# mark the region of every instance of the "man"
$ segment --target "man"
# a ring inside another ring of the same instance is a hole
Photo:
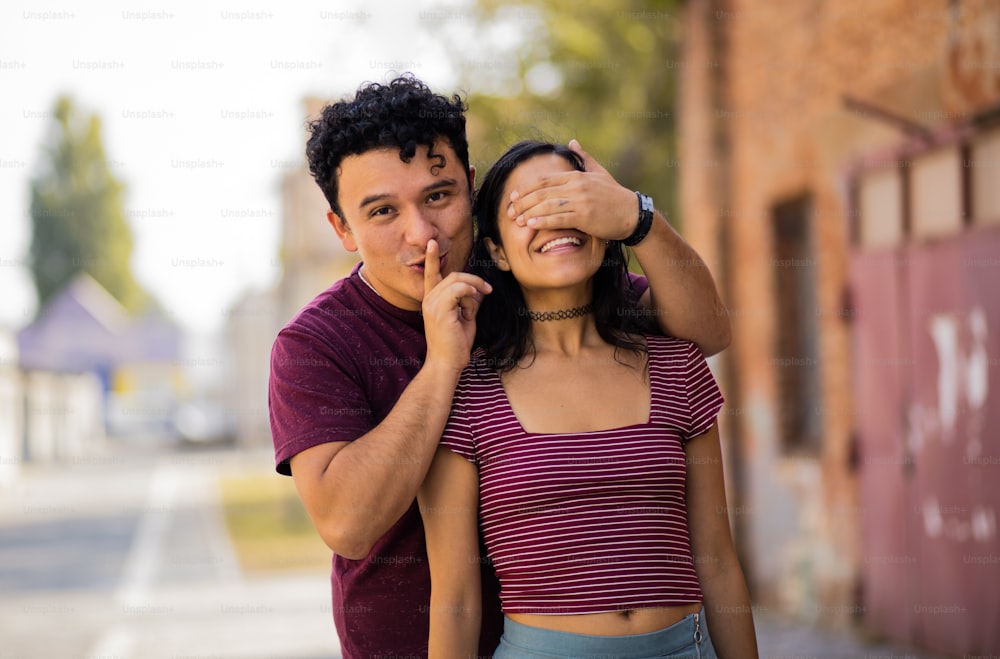
[[[291,476],[317,530],[334,554],[332,589],[334,619],[346,659],[386,656],[426,656],[430,586],[422,524],[415,500],[445,426],[458,376],[469,360],[479,302],[491,289],[483,280],[464,272],[472,242],[471,200],[475,172],[469,167],[463,101],[434,94],[418,80],[405,75],[387,84],[364,85],[353,99],[328,105],[311,125],[307,151],[311,172],[330,204],[327,218],[346,250],[359,252],[362,262],[346,277],[315,298],[278,334],[272,353],[269,403],[278,472]],[[511,220],[543,230],[574,227],[598,237],[630,242],[650,284],[641,313],[654,313],[664,331],[693,341],[710,355],[729,344],[729,323],[706,267],[660,215],[643,208],[642,198],[619,184],[585,153],[587,172],[571,172],[542,181],[538,190],[517,190],[508,210]],[[495,595],[484,612],[482,652],[488,656],[499,638],[500,614]]]

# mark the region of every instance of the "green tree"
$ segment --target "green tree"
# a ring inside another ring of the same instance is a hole
[[[132,311],[142,309],[148,300],[147,295],[134,279],[130,265],[133,244],[122,201],[124,187],[110,171],[102,144],[100,119],[95,114],[81,119],[70,98],[60,97],[55,103],[52,124],[48,133],[38,174],[31,182],[31,199],[32,241],[30,251],[31,271],[41,308],[80,272],[87,272],[127,308]]]
[[[469,129],[474,158],[480,168],[488,165],[510,144],[526,137],[564,142],[575,137],[625,185],[651,194],[661,210],[672,214],[676,207],[675,95],[679,53],[679,2],[675,0],[627,0],[605,3],[580,3],[573,0],[523,0],[517,3],[497,0],[476,0],[476,11],[484,45],[478,52],[498,52],[505,44],[517,44],[496,57],[513,57],[514,65],[461,53],[456,55],[461,77],[471,89]],[[497,93],[483,93],[477,90],[493,87]],[[500,35],[491,45],[490,31]]]

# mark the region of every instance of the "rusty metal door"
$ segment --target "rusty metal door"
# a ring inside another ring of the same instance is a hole
[[[855,412],[860,454],[860,494],[862,510],[862,603],[865,622],[872,630],[900,640],[951,653],[985,653],[1000,650],[1000,326],[1000,229],[978,229],[938,243],[905,246],[890,250],[857,250],[851,257],[851,285],[855,308],[853,331]]]

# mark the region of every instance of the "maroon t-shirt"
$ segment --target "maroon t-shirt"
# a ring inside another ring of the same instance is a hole
[[[319,295],[279,332],[272,349],[269,394],[270,417],[277,472],[289,475],[289,459],[303,450],[327,441],[352,441],[365,434],[385,418],[422,365],[427,351],[420,312],[402,310],[384,301],[359,278],[357,266],[352,273]],[[345,659],[368,659],[374,656],[426,657],[429,627],[430,580],[422,520],[415,501],[408,511],[375,545],[366,559],[353,560],[334,555],[331,580],[333,615]],[[483,656],[490,656],[498,643],[502,627],[497,584],[491,568],[484,566]]]

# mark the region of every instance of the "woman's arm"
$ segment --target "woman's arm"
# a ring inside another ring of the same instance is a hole
[[[704,604],[710,637],[719,657],[725,659],[758,657],[758,652],[749,595],[730,532],[722,462],[722,455],[717,423],[709,431],[688,441],[685,449],[687,460],[687,502],[689,531],[693,558],[704,598]]]
[[[418,494],[418,501],[424,524],[431,579],[429,659],[451,659],[477,656],[482,612],[479,541],[478,536],[478,495],[479,481],[477,468],[464,458],[442,446],[437,451],[425,481]]]

